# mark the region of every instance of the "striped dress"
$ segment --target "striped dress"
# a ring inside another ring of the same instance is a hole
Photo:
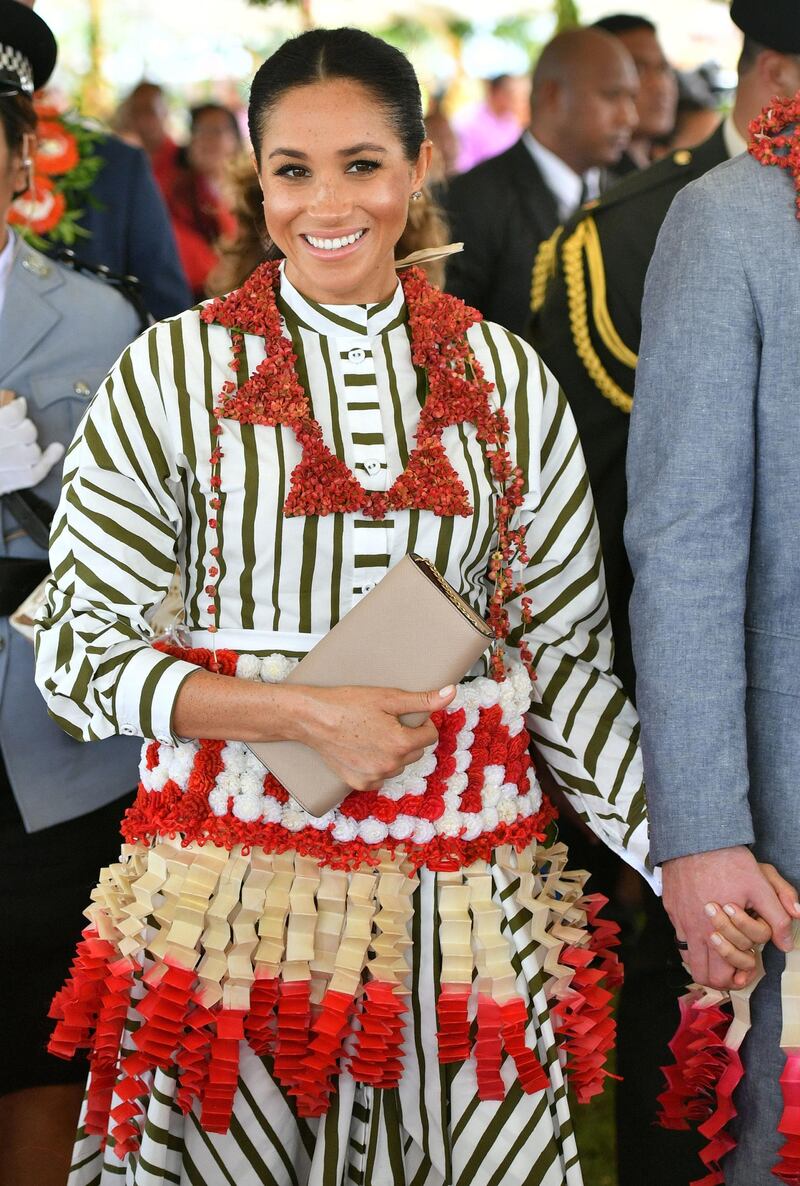
[[[152,648],[150,622],[178,566],[186,621],[195,648],[220,648],[250,656],[301,656],[408,551],[426,555],[479,613],[492,593],[486,575],[495,536],[492,487],[486,457],[470,422],[444,429],[443,445],[475,508],[469,517],[441,518],[412,508],[376,522],[354,514],[285,518],[282,508],[301,452],[290,430],[224,420],[222,437],[214,436],[216,397],[230,372],[230,331],[202,322],[197,309],[153,327],[125,352],[91,405],[65,461],[64,487],[50,545],[54,573],[37,637],[37,678],[53,716],[74,737],[85,741],[121,733],[145,737],[142,784],[153,788],[154,743],[177,762],[183,742],[172,734],[171,713],[181,683],[198,668],[179,653]],[[409,922],[408,1009],[402,1040],[403,1078],[391,1089],[370,1086],[340,1071],[325,1115],[305,1118],[274,1074],[272,1062],[241,1041],[233,1116],[226,1132],[210,1132],[196,1108],[178,1108],[178,1070],[164,1067],[149,1075],[135,1152],[80,1127],[69,1186],[180,1184],[426,1186],[580,1186],[582,1181],[549,996],[553,975],[535,915],[523,902],[524,860],[507,855],[485,863],[494,909],[509,946],[517,992],[527,1002],[527,1036],[548,1081],[535,1094],[521,1091],[510,1057],[503,1060],[504,1099],[479,1099],[474,1058],[442,1066],[437,1054],[437,1000],[443,979],[440,916],[445,873],[418,868]],[[611,672],[612,647],[595,515],[575,426],[559,387],[526,344],[496,325],[481,322],[469,329],[469,342],[509,419],[509,450],[527,478],[520,523],[526,527],[530,559],[522,577],[535,609],[528,636],[538,677],[529,696],[527,723],[541,761],[595,833],[646,874],[647,844],[637,718]],[[407,464],[425,392],[425,377],[412,366],[404,293],[372,306],[322,306],[304,297],[282,277],[279,310],[298,359],[297,370],[327,442],[369,490],[386,490]],[[212,453],[218,441],[225,455],[218,511],[210,513]],[[265,356],[263,339],[245,336],[245,375]],[[512,644],[522,636],[520,607],[511,602]],[[137,1023],[130,1012],[121,1051],[131,1051]],[[214,617],[209,617],[208,581],[214,588]]]

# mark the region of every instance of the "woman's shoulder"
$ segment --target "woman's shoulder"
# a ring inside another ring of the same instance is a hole
[[[519,336],[498,323],[483,319],[475,323],[468,332],[470,344],[482,365],[493,372],[490,376],[498,386],[524,385],[531,392],[538,390],[543,393],[547,385],[549,373],[531,345]],[[498,379],[503,379],[502,384],[498,383]]]

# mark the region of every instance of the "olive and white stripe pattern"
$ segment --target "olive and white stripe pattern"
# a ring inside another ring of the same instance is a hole
[[[416,510],[397,512],[380,529],[356,527],[359,515],[286,518],[281,511],[300,451],[291,430],[223,421],[223,435],[215,439],[213,407],[231,362],[229,331],[203,323],[195,310],[154,326],[125,351],[88,410],[65,462],[64,486],[51,540],[53,574],[37,637],[37,679],[53,715],[73,737],[88,739],[126,732],[171,742],[171,709],[180,684],[195,668],[148,646],[148,619],[168,588],[178,559],[188,627],[201,631],[209,625],[205,592],[210,567],[218,565],[220,646],[227,631],[281,632],[284,650],[303,653],[306,634],[322,635],[351,607],[364,581],[413,550],[428,557],[481,614],[491,592],[485,575],[495,538],[492,489],[483,450],[470,423],[446,428],[442,441],[475,509],[471,518],[444,518]],[[612,646],[594,509],[574,422],[559,387],[527,345],[495,324],[481,323],[469,330],[470,341],[509,418],[511,451],[528,478],[520,520],[527,528],[530,560],[523,578],[535,606],[530,638],[538,677],[528,722],[543,756],[585,820],[617,851],[642,866],[647,849],[637,717],[610,671]],[[388,485],[406,465],[425,394],[425,377],[412,366],[402,289],[381,305],[322,307],[304,299],[284,276],[279,302],[298,357],[297,368],[327,442],[352,468],[363,459],[356,449],[377,448],[386,460]],[[380,415],[382,445],[355,443],[347,401],[359,387],[345,382],[357,364],[344,358],[356,341],[370,354]],[[210,555],[218,537],[209,529],[210,454],[217,439],[223,448],[219,560]],[[246,337],[246,365],[251,370],[264,356],[264,340]],[[521,632],[519,606],[511,604],[512,642]],[[373,530],[377,539],[372,548],[358,541]]]
[[[530,915],[514,904],[515,882],[501,869],[494,870],[495,892],[516,951],[517,988],[523,998],[531,1000],[533,1018],[527,1037],[549,1074],[550,1088],[530,1097],[512,1085],[503,1102],[478,1101],[474,1062],[448,1067],[439,1066],[436,1055],[435,996],[439,971],[435,919],[436,874],[423,868],[415,902],[410,1003],[405,1038],[405,1071],[398,1090],[376,1091],[342,1075],[330,1112],[320,1120],[296,1119],[290,1103],[269,1074],[269,1060],[258,1059],[247,1046],[242,1048],[239,1086],[231,1129],[224,1137],[203,1132],[194,1112],[185,1117],[172,1104],[177,1083],[173,1077],[158,1071],[149,1097],[141,1153],[124,1163],[99,1148],[99,1140],[79,1130],[68,1186],[349,1186],[583,1186],[567,1096],[544,993],[538,946],[530,932]],[[515,1074],[508,1059],[502,1071],[508,1084]]]
[[[380,528],[362,527],[359,515],[287,518],[281,512],[300,451],[290,430],[223,421],[223,435],[215,439],[213,408],[231,362],[229,331],[202,323],[196,310],[152,327],[126,351],[93,402],[66,459],[64,486],[52,533],[53,576],[37,636],[37,678],[56,720],[82,740],[126,731],[170,741],[172,704],[182,681],[195,668],[148,646],[148,619],[168,589],[177,560],[189,628],[205,631],[209,567],[218,566],[219,638],[280,632],[279,650],[302,654],[305,636],[325,634],[379,574],[412,550],[427,556],[480,613],[491,594],[485,574],[496,537],[487,460],[470,423],[447,428],[442,441],[474,507],[472,517],[441,519],[428,512],[396,512]],[[302,1186],[581,1186],[569,1110],[542,988],[537,946],[501,870],[493,872],[532,1004],[531,1034],[551,1078],[551,1090],[529,1098],[513,1086],[501,1104],[477,1101],[474,1065],[440,1068],[436,1053],[434,994],[437,969],[435,874],[423,869],[413,923],[413,987],[404,1079],[396,1093],[357,1088],[345,1074],[329,1116],[318,1122],[298,1120],[262,1062],[243,1048],[240,1088],[230,1134],[212,1137],[170,1107],[175,1080],[161,1073],[154,1081],[141,1153],[125,1167],[86,1136],[78,1141],[70,1186],[199,1186],[203,1184]],[[471,344],[509,418],[511,452],[528,479],[520,522],[526,527],[530,560],[522,577],[535,609],[529,636],[538,675],[528,721],[539,752],[584,819],[617,851],[643,869],[647,851],[638,722],[611,671],[612,646],[595,515],[574,422],[557,384],[526,345],[498,326],[482,323],[469,330]],[[389,486],[407,463],[425,393],[425,377],[412,366],[402,289],[380,305],[325,308],[306,300],[283,278],[279,302],[298,358],[297,369],[327,441],[371,489]],[[216,440],[224,452],[219,530],[209,529],[210,457]],[[246,337],[247,370],[263,359],[263,340]],[[520,607],[511,604],[512,641],[521,637]],[[377,460],[382,469],[370,475],[365,462]],[[347,383],[357,373],[375,382]]]

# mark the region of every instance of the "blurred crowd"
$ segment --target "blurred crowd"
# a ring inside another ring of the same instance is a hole
[[[244,108],[209,100],[183,111],[161,83],[143,79],[121,101],[109,124],[118,137],[146,153],[169,214],[182,270],[194,298],[221,291],[242,279],[248,265],[255,266],[264,252],[259,248],[257,187],[247,162]],[[665,57],[655,26],[645,18],[618,13],[598,21],[595,27],[614,36],[630,56],[637,74],[636,95],[597,124],[596,137],[611,143],[608,152],[599,143],[588,146],[589,169],[595,166],[605,171],[588,194],[579,186],[576,198],[596,197],[608,184],[659,159],[675,148],[690,147],[706,138],[718,124],[729,95],[716,84],[714,66],[684,74],[675,69]],[[434,195],[446,208],[448,182],[512,148],[552,102],[552,88],[539,89],[532,109],[532,75],[503,74],[482,80],[483,100],[451,115],[452,97],[445,89],[431,92],[425,123],[435,150],[430,184]],[[593,45],[582,66],[577,55],[560,63],[558,48],[541,55],[546,69],[549,58],[558,78],[558,102],[572,110],[574,124],[592,117],[601,101],[605,67],[601,59],[594,94],[587,90],[586,67],[598,64],[598,44]],[[177,138],[174,127],[186,127],[188,135]]]

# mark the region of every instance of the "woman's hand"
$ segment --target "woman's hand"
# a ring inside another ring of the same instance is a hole
[[[439,736],[428,715],[448,707],[456,694],[453,686],[437,691],[417,693],[393,689],[358,687],[314,688],[295,684],[292,689],[296,708],[291,736],[316,750],[330,768],[355,790],[375,789],[420,758],[426,748],[436,744]],[[425,713],[429,717],[418,727],[403,726],[398,717],[413,713]]]
[[[762,917],[746,911],[737,905],[729,902],[722,905],[716,902],[710,902],[704,907],[713,928],[710,940],[716,952],[732,967],[747,975],[748,980],[756,964],[754,947],[764,944],[772,938],[772,929]],[[759,870],[771,887],[787,914],[796,918],[800,913],[800,906],[795,888],[780,875],[773,865],[759,862]],[[734,986],[739,987],[744,978],[734,976]]]

